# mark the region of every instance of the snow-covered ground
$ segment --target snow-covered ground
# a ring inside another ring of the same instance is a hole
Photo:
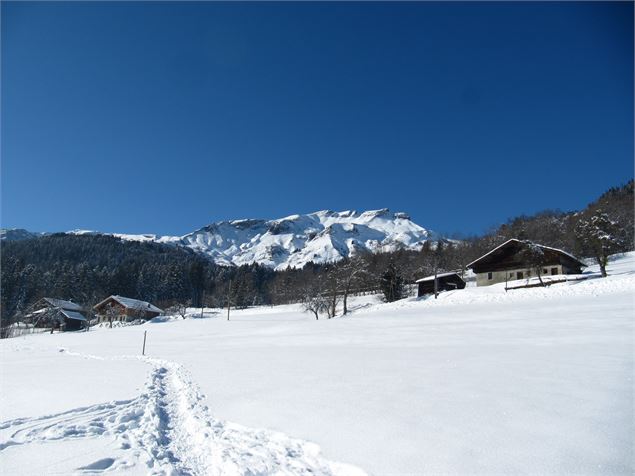
[[[513,474],[634,474],[633,338],[635,302],[635,253],[615,259],[609,266],[609,278],[555,284],[549,287],[505,291],[502,285],[444,293],[437,299],[411,299],[383,305],[374,297],[355,298],[350,317],[317,321],[294,305],[233,311],[229,323],[222,312],[205,319],[161,319],[144,325],[79,333],[28,336],[1,341],[0,473],[5,474],[274,474]],[[147,334],[146,358],[140,357],[144,330]]]

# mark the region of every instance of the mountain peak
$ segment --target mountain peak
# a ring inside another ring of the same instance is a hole
[[[241,265],[257,263],[276,269],[300,268],[311,262],[322,263],[332,262],[363,252],[380,252],[393,251],[400,248],[411,249],[420,249],[426,241],[440,239],[439,235],[415,224],[405,212],[391,213],[388,208],[358,212],[354,210],[335,211],[323,210],[305,214],[296,214],[273,220],[247,219],[214,222],[182,237],[174,236],[160,236],[152,234],[129,234],[107,233],[112,236],[129,241],[148,241],[189,248],[208,257],[219,265]],[[6,240],[35,238],[43,235],[22,230],[1,230],[1,238]],[[101,234],[90,230],[72,230],[68,234]]]
[[[412,222],[406,213],[400,212],[392,214],[388,208],[359,212],[352,210],[339,211],[322,210],[302,215],[296,214],[273,220],[241,220],[214,223],[181,238],[181,244],[204,254],[220,264],[244,265],[256,262],[276,269],[295,268],[301,267],[310,262],[324,263],[338,260],[363,251],[375,252],[392,251],[398,248],[420,249],[425,241],[438,239],[437,235]]]

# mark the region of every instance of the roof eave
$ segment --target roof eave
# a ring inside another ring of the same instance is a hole
[[[466,268],[469,269],[476,263],[480,261],[491,254],[509,243],[514,241],[519,242],[521,241],[513,238],[508,240],[491,250],[487,253],[478,258],[472,262],[466,265]]]

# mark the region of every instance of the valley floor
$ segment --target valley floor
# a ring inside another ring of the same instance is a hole
[[[412,299],[382,305],[376,297],[355,298],[351,316],[317,321],[294,305],[233,311],[229,323],[222,312],[206,319],[160,320],[139,326],[50,335],[34,335],[0,341],[0,474],[301,474],[553,474],[632,474],[634,469],[633,324],[635,305],[635,254],[628,254],[611,262],[608,277],[505,292],[503,285],[444,293],[437,299]],[[144,330],[147,334],[146,358],[140,356]]]

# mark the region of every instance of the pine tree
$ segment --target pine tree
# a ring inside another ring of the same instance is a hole
[[[386,270],[382,275],[380,281],[380,288],[384,296],[385,302],[392,302],[401,299],[405,296],[405,289],[403,279],[392,260]]]

